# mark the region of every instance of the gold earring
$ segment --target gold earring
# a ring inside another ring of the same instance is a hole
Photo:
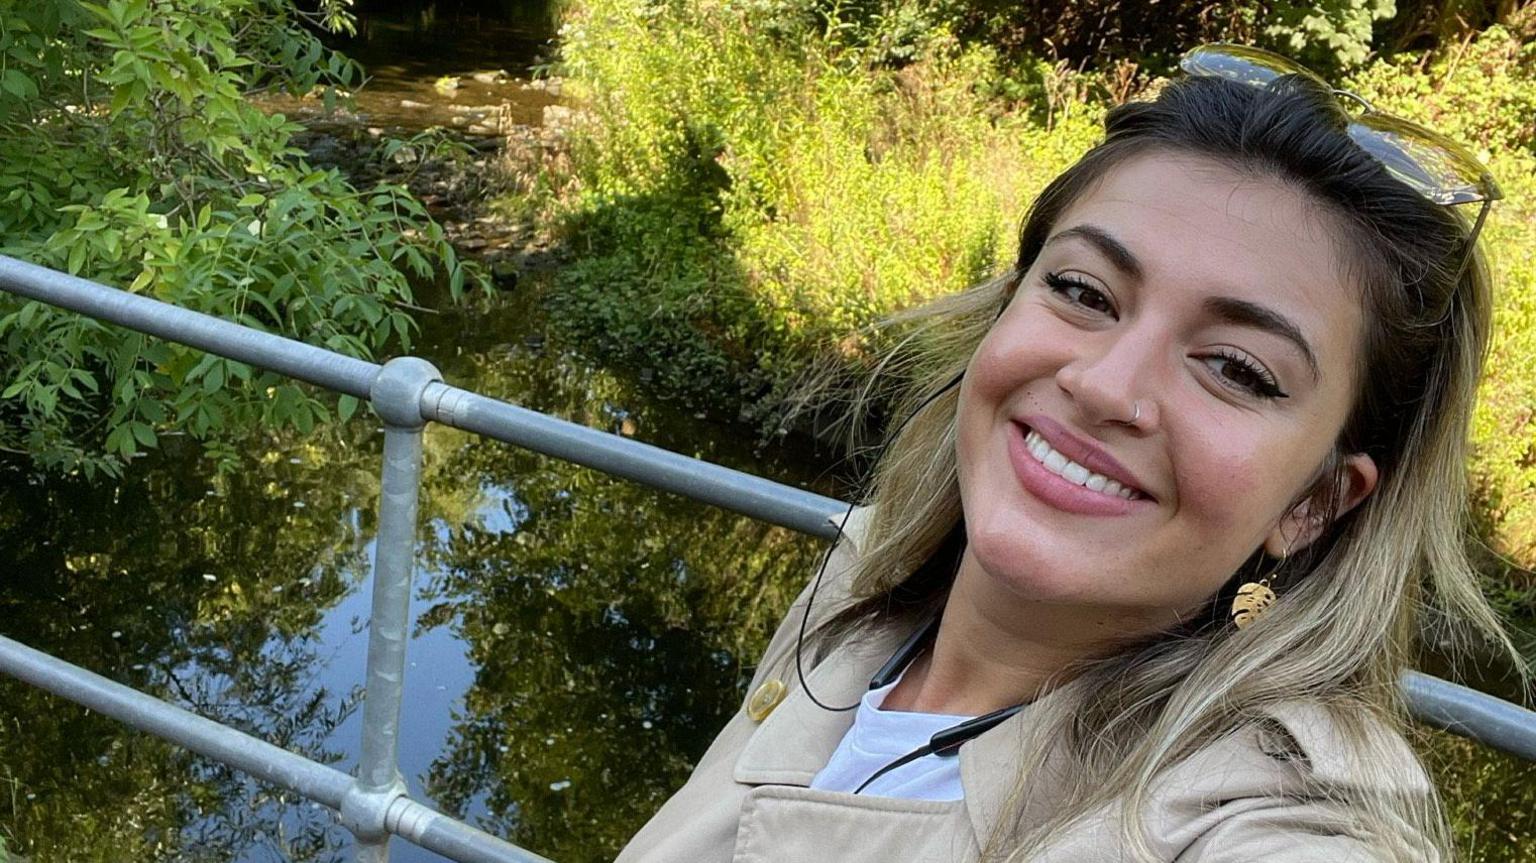
[[[1230,617],[1239,630],[1250,625],[1266,612],[1276,600],[1276,595],[1270,585],[1288,555],[1288,546],[1270,573],[1256,582],[1247,582],[1238,589],[1231,606]]]

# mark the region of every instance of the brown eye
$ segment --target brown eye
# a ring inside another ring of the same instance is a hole
[[[1051,290],[1072,304],[1111,317],[1115,317],[1114,307],[1108,296],[1101,290],[1081,280],[1058,273],[1050,272],[1044,276],[1043,281]]]
[[[1274,378],[1266,369],[1252,361],[1234,353],[1219,352],[1201,359],[1215,374],[1223,385],[1250,395],[1266,399],[1287,398],[1287,394],[1280,390]]]

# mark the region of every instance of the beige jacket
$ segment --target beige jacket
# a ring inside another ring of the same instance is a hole
[[[852,722],[853,712],[829,712],[814,705],[795,679],[792,653],[806,596],[803,592],[775,634],[749,690],[749,696],[772,677],[789,686],[784,700],[760,723],[750,718],[744,705],[721,732],[687,781],[618,856],[619,863],[885,863],[975,861],[997,822],[1009,813],[1019,732],[1031,718],[1030,708],[961,747],[959,756],[964,800],[947,802],[885,798],[808,789],[809,781],[826,763]],[[1273,861],[1335,863],[1384,859],[1363,842],[1343,834],[1336,815],[1299,795],[1305,775],[1348,786],[1352,781],[1345,756],[1322,709],[1301,704],[1272,712],[1273,723],[1256,723],[1185,760],[1152,789],[1145,829],[1160,859],[1182,863]],[[892,631],[863,643],[837,647],[806,673],[812,689],[825,704],[853,704],[866,691],[869,679],[908,633]],[[1117,806],[1065,833],[1031,860],[1044,863],[1122,860]],[[846,573],[868,514],[857,512],[831,562],[813,610],[818,618],[847,596]],[[1405,742],[1393,734],[1387,745],[1398,747],[1404,791],[1426,794],[1429,784]],[[1023,805],[1023,825],[1042,823],[1052,796],[1048,775],[1033,781]]]

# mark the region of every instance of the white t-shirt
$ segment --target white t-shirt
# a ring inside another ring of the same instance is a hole
[[[972,718],[967,716],[884,710],[879,707],[896,682],[885,687],[867,692],[861,700],[852,725],[825,766],[811,781],[810,788],[851,793],[883,767],[928,743],[933,734]],[[929,754],[892,770],[870,783],[861,794],[876,796],[945,801],[960,800],[964,797],[960,779],[960,759]]]

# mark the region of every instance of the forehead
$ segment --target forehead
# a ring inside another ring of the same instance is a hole
[[[1061,214],[1052,227],[1051,236],[1078,225],[1091,224],[1116,238],[1134,255],[1148,281],[1197,302],[1211,296],[1224,296],[1267,305],[1298,322],[1326,365],[1325,353],[1340,361],[1351,358],[1361,318],[1361,291],[1342,252],[1341,224],[1305,192],[1274,178],[1241,173],[1215,160],[1182,154],[1148,153],[1114,166]],[[1085,240],[1050,242],[1041,257],[1093,255]]]

